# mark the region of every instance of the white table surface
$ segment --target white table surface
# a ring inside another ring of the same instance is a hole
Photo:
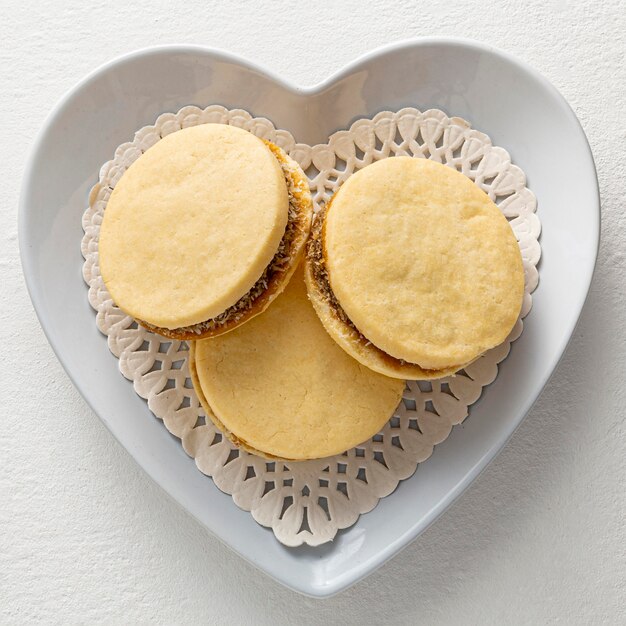
[[[0,196],[0,338],[4,356],[0,361],[0,623],[321,624],[416,623],[626,623],[625,377],[626,351],[626,6],[619,0],[598,3],[543,0],[381,2],[304,3],[270,2],[238,3],[187,0],[173,11],[170,2],[33,2],[3,0],[0,13],[0,109],[2,122]],[[40,328],[25,289],[18,254],[16,215],[20,181],[28,150],[50,107],[86,73],[113,57],[143,46],[168,43],[193,43],[219,47],[243,55],[304,85],[319,81],[359,55],[388,42],[423,35],[465,36],[495,45],[523,59],[547,76],[571,103],[589,138],[598,169],[603,207],[603,239],[592,291],[569,349],[543,395],[500,456],[440,520],[394,560],[352,589],[324,602],[308,599],[281,587],[232,554],[160,491],[116,442],[78,394],[54,356]]]

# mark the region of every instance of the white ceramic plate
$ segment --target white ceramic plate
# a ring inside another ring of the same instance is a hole
[[[327,596],[340,591],[371,572],[416,537],[458,497],[497,454],[537,398],[564,351],[582,309],[593,272],[599,239],[599,198],[592,154],[576,117],[559,93],[535,71],[504,53],[474,42],[446,39],[425,39],[388,46],[364,57],[317,86],[302,89],[232,55],[200,47],[176,46],[145,49],[102,66],[73,89],[54,109],[36,141],[25,174],[20,206],[19,231],[23,267],[33,303],[48,339],[70,377],[97,414],[138,463],[174,499],[231,548],[284,585],[313,596]],[[292,132],[298,142],[319,143],[335,130],[347,127],[356,118],[408,106],[439,109],[466,119],[508,151],[528,176],[528,185],[536,195],[543,228],[539,286],[522,335],[503,364],[496,381],[472,409],[470,418],[453,432],[416,474],[332,543],[319,548],[286,549],[201,473],[118,371],[116,361],[96,327],[81,274],[81,218],[101,164],[111,158],[116,147],[161,114],[191,103],[202,107],[213,103],[243,108]]]

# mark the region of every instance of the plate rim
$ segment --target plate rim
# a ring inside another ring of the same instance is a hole
[[[465,38],[449,37],[423,37],[403,40],[378,47],[356,58],[322,80],[310,86],[299,86],[280,77],[272,70],[250,61],[241,56],[218,48],[200,45],[174,44],[144,47],[117,57],[98,66],[65,93],[46,117],[34,140],[26,160],[20,192],[18,210],[18,237],[21,263],[28,292],[41,327],[56,356],[72,382],[91,409],[142,470],[172,499],[222,543],[252,565],[283,585],[311,597],[330,597],[361,580],[391,558],[428,528],[464,492],[495,458],[521,424],[554,373],[573,335],[586,301],[597,263],[601,226],[600,198],[597,174],[592,152],[581,124],[569,104],[552,83],[531,66],[509,54],[492,46]],[[262,75],[290,93],[308,97],[317,95],[374,60],[394,52],[433,44],[462,48],[468,48],[499,57],[520,71],[527,73],[554,97],[576,129],[583,142],[595,184],[594,193],[594,206],[588,208],[593,224],[589,231],[595,242],[592,262],[586,263],[580,274],[581,289],[577,295],[577,313],[570,322],[566,338],[553,353],[547,371],[549,372],[519,410],[520,417],[507,434],[489,449],[480,460],[426,517],[426,522],[416,521],[407,531],[393,539],[384,548],[361,563],[357,573],[345,572],[323,586],[300,585],[269,571],[232,545],[213,528],[184,506],[175,495],[157,481],[134,453],[115,435],[108,421],[102,417],[92,404],[88,391],[75,379],[63,354],[62,342],[57,340],[49,328],[32,266],[33,258],[27,251],[30,233],[27,217],[29,210],[29,191],[32,187],[36,157],[45,141],[47,132],[75,96],[101,75],[120,66],[150,55],[185,53],[199,54],[230,62]]]

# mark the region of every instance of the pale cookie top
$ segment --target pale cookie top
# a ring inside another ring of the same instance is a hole
[[[196,324],[218,315],[245,295],[256,282],[273,257],[284,234],[288,213],[288,196],[285,178],[277,160],[260,139],[241,129],[221,124],[206,124],[171,133],[146,151],[125,173],[116,185],[105,210],[99,241],[100,269],[107,288],[116,304],[129,315],[157,326],[170,329]]]
[[[336,454],[364,441],[375,435],[392,415],[401,398],[405,382],[370,371],[346,354],[327,334],[308,300],[302,271],[300,267],[286,289],[263,314],[225,335],[196,342],[195,363],[202,390],[210,407],[222,425],[249,447],[283,458],[294,459],[319,458]]]
[[[342,185],[329,207],[324,229],[324,251],[331,287],[343,309],[362,334],[378,347],[393,356],[430,369],[439,369],[468,362],[504,340],[517,320],[523,297],[524,277],[521,254],[512,229],[496,205],[467,177],[453,169],[430,160],[407,157],[395,157],[381,160],[357,172]]]

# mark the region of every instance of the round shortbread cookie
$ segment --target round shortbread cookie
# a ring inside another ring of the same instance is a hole
[[[513,231],[497,206],[467,177],[453,169],[430,160],[407,157],[395,157],[379,161],[355,173],[341,186],[327,209],[322,234],[323,257],[333,294],[348,318],[366,339],[393,358],[431,370],[458,369],[506,339],[519,315],[523,296],[524,276],[521,254]]]
[[[402,396],[404,382],[377,373],[360,364],[342,351],[324,330],[308,299],[300,267],[285,290],[263,314],[225,335],[195,342],[192,350],[191,371],[197,391],[207,413],[230,439],[247,450],[265,456],[293,460],[321,458],[339,453],[368,439],[378,432],[392,415]]]
[[[147,150],[120,178],[107,204],[99,237],[100,269],[106,286],[116,304],[132,317],[166,329],[190,326],[219,315],[248,292],[273,258],[285,231],[289,202],[285,177],[278,161],[264,142],[245,130],[221,124],[205,124],[172,133]]]

